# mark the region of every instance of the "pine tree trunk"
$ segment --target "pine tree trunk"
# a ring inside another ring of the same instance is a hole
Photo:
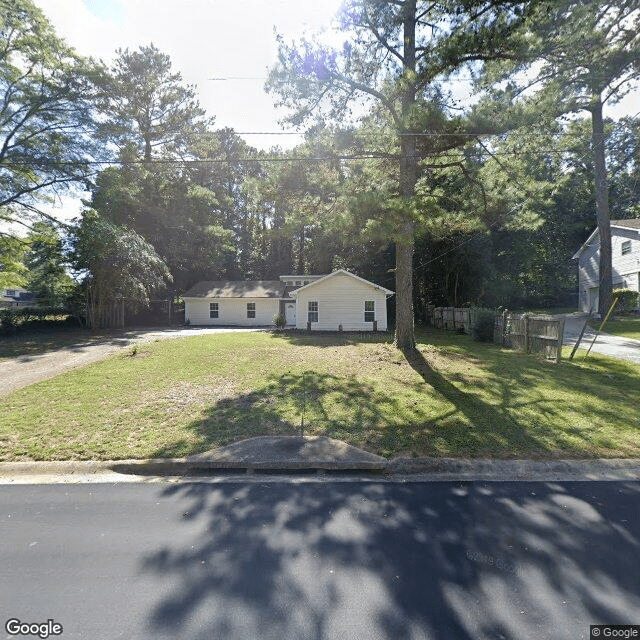
[[[415,70],[416,66],[415,53],[416,0],[406,0],[405,9],[403,35],[404,35],[404,67],[406,87],[402,97],[403,134],[400,141],[400,194],[406,204],[407,210],[396,240],[396,313],[395,344],[399,349],[415,349],[412,276],[413,268],[414,238],[414,224],[410,209],[414,197],[417,178],[417,162],[415,144],[415,137],[406,134],[411,128],[410,118],[415,102]]]
[[[299,250],[297,271],[297,275],[303,275],[305,272],[305,240],[306,242],[305,233],[305,225],[303,224],[300,229],[300,241]]]
[[[595,195],[597,224],[600,241],[599,268],[599,296],[598,313],[604,318],[612,302],[612,262],[611,233],[609,213],[608,185],[605,154],[605,144],[602,102],[600,96],[595,96],[591,104],[592,126],[592,138],[593,160],[595,180]]]

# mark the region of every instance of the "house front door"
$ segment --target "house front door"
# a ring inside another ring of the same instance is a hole
[[[285,317],[286,325],[291,325],[296,326],[296,308],[295,303],[291,302],[287,302],[285,305]]]

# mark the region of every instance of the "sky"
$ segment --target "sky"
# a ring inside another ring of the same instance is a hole
[[[277,60],[275,29],[287,37],[297,37],[306,29],[313,31],[329,24],[339,7],[341,0],[36,0],[59,34],[80,53],[101,59],[106,63],[112,62],[117,48],[137,49],[150,43],[170,56],[174,70],[181,73],[185,83],[195,85],[200,102],[210,116],[216,116],[216,127],[230,126],[239,132],[281,131],[278,121],[284,114],[275,112],[272,97],[263,90],[268,70]],[[298,136],[246,136],[246,141],[253,146],[268,148],[274,144],[289,147],[300,141]]]
[[[274,97],[265,93],[263,88],[269,68],[277,61],[276,31],[288,40],[299,37],[304,31],[314,32],[330,24],[342,0],[35,0],[61,36],[81,54],[101,59],[107,64],[112,61],[118,48],[136,49],[150,43],[171,57],[174,71],[180,71],[185,83],[195,85],[200,102],[210,116],[215,116],[215,127],[233,127],[250,145],[265,149],[277,144],[287,149],[302,141],[299,135],[249,135],[250,133],[283,131],[278,121],[284,114],[273,107]],[[63,220],[78,215],[80,204],[77,198],[62,198],[52,213]],[[640,96],[636,92],[604,115],[636,114],[640,109]],[[468,98],[468,86],[459,82],[452,87],[458,99]]]
[[[342,0],[34,0],[55,28],[57,34],[62,37],[81,54],[101,59],[109,65],[119,48],[134,50],[151,43],[171,58],[173,72],[180,72],[186,84],[194,85],[201,105],[215,120],[216,128],[231,127],[238,132],[247,132],[242,137],[252,146],[263,149],[277,145],[288,149],[303,140],[300,135],[248,135],[257,132],[278,132],[284,129],[278,122],[285,114],[275,110],[273,97],[263,91],[267,73],[277,60],[276,31],[287,39],[298,37],[305,31],[313,32],[329,25],[339,8]],[[47,211],[56,218],[66,221],[78,216],[82,206],[78,195],[62,197]]]

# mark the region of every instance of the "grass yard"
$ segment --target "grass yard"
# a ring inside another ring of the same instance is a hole
[[[640,340],[640,318],[628,318],[622,317],[613,322],[609,321],[605,326],[603,331],[613,335]],[[591,323],[596,329],[600,326],[600,322]]]
[[[15,392],[0,401],[0,458],[4,460],[114,459],[185,456],[250,436],[299,433],[304,416],[304,434],[333,436],[384,456],[524,457],[535,458],[578,457],[631,457],[640,455],[640,413],[638,409],[640,367],[624,361],[592,355],[589,360],[555,364],[437,330],[419,332],[419,350],[408,359],[390,343],[390,338],[363,340],[347,336],[246,333],[210,335],[154,342],[128,349],[104,361]]]

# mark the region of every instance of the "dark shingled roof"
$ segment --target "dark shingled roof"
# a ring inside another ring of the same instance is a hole
[[[196,284],[189,290],[183,294],[183,297],[210,298],[280,298],[284,297],[285,283],[278,281],[203,281]]]
[[[611,220],[610,223],[611,225],[625,227],[635,229],[640,229],[640,219],[630,219],[626,220]]]

